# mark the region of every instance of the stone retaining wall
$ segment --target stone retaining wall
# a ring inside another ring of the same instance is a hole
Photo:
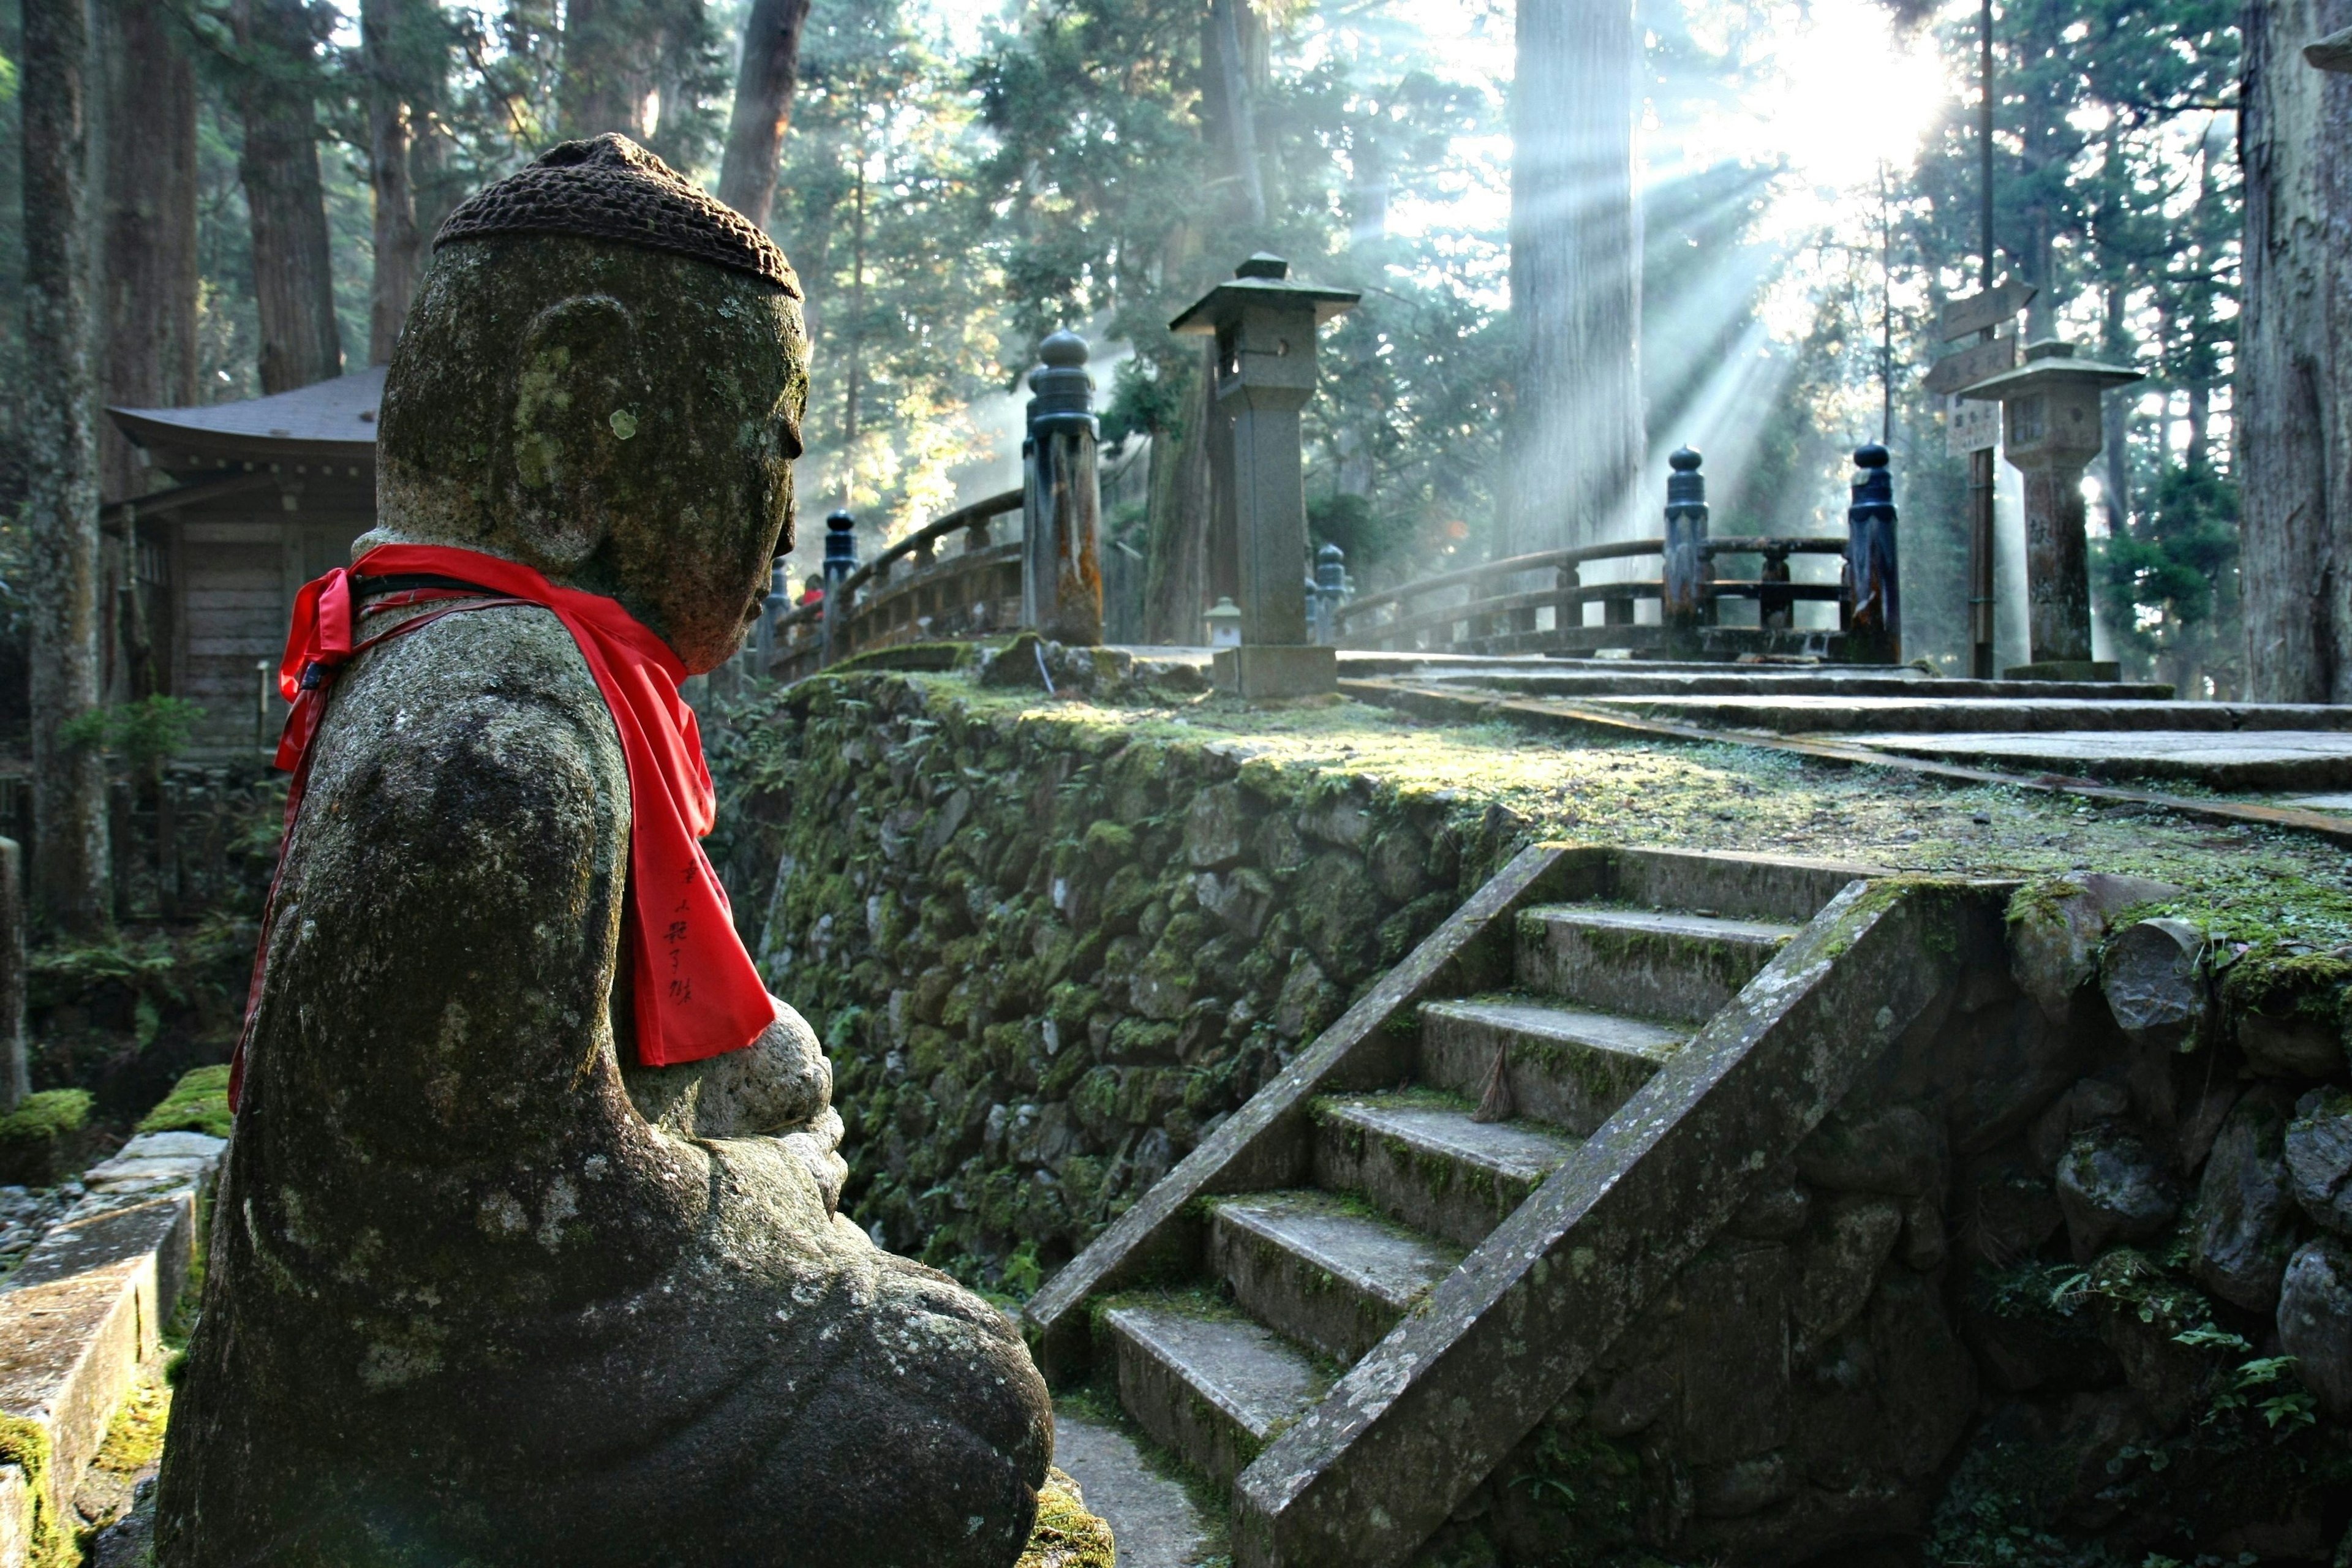
[[[2093,1565],[2331,1558],[2352,1530],[2352,955],[2254,931],[2136,917],[2187,910],[2179,889],[2081,877],[2026,886],[1945,1013],[1922,1024],[1485,1486],[1432,1549],[1429,1563],[1791,1563],[1875,1539],[1937,1561]],[[1407,794],[1339,769],[1276,767],[1235,742],[981,701],[957,679],[866,674],[795,688],[757,741],[731,852],[772,987],[809,1016],[833,1051],[853,1173],[844,1206],[887,1244],[1020,1293],[1091,1238],[1497,866],[1527,829],[1466,787]]]
[[[771,987],[806,1015],[832,1051],[852,1171],[843,1206],[884,1241],[984,1282],[1020,1289],[1072,1256],[1451,910],[1515,845],[1517,822],[1434,794],[1404,798],[1368,778],[1251,762],[1243,744],[1118,737],[1098,722],[992,719],[934,680],[877,674],[799,687],[767,734],[766,789],[740,806],[764,828],[734,853],[777,867],[757,950]]]

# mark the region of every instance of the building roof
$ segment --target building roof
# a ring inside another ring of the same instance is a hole
[[[157,465],[166,468],[225,467],[226,459],[280,462],[297,459],[373,463],[376,416],[386,372],[379,365],[285,393],[236,402],[183,408],[109,408],[108,412],[131,441],[148,450]]]

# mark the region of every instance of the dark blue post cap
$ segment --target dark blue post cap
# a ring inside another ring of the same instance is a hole
[[[824,568],[827,575],[846,574],[856,563],[854,515],[845,510],[838,510],[827,516],[824,554]]]
[[[1891,519],[1893,494],[1889,451],[1882,445],[1872,441],[1857,448],[1853,458],[1857,469],[1853,480],[1853,501],[1858,506],[1885,506]]]
[[[1704,475],[1700,473],[1701,453],[1684,446],[1671,454],[1668,460],[1672,470],[1667,484],[1667,512],[1670,519],[1679,512],[1687,512],[1702,520],[1706,517],[1706,484]]]
[[[1043,363],[1026,377],[1034,395],[1027,404],[1027,423],[1031,439],[1050,433],[1067,424],[1082,426],[1091,434],[1097,431],[1090,403],[1095,382],[1085,367],[1090,354],[1089,344],[1077,334],[1064,328],[1051,334],[1040,344],[1039,354]]]

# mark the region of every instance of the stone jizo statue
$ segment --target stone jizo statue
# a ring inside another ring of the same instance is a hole
[[[1026,1540],[1052,1443],[1046,1391],[1006,1320],[939,1273],[879,1251],[836,1207],[844,1173],[828,1064],[808,1026],[756,983],[691,836],[708,827],[708,778],[674,679],[725,659],[760,607],[772,555],[787,545],[806,360],[797,280],[766,237],[621,137],[564,144],[453,215],[390,369],[379,424],[380,521],[352,571],[307,590],[288,668],[299,797],[267,926],[200,1317],[172,1412],[157,1512],[159,1559],[170,1568],[420,1565],[1010,1568]]]

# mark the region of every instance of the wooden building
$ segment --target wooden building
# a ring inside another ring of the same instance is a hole
[[[203,753],[250,755],[274,743],[285,709],[274,690],[274,671],[299,584],[350,560],[350,546],[375,518],[374,428],[385,371],[378,367],[283,394],[197,408],[111,408],[107,412],[141,453],[153,487],[146,494],[109,500],[104,516],[116,581],[107,688],[111,701],[158,691],[191,699],[205,710],[194,740]]]

